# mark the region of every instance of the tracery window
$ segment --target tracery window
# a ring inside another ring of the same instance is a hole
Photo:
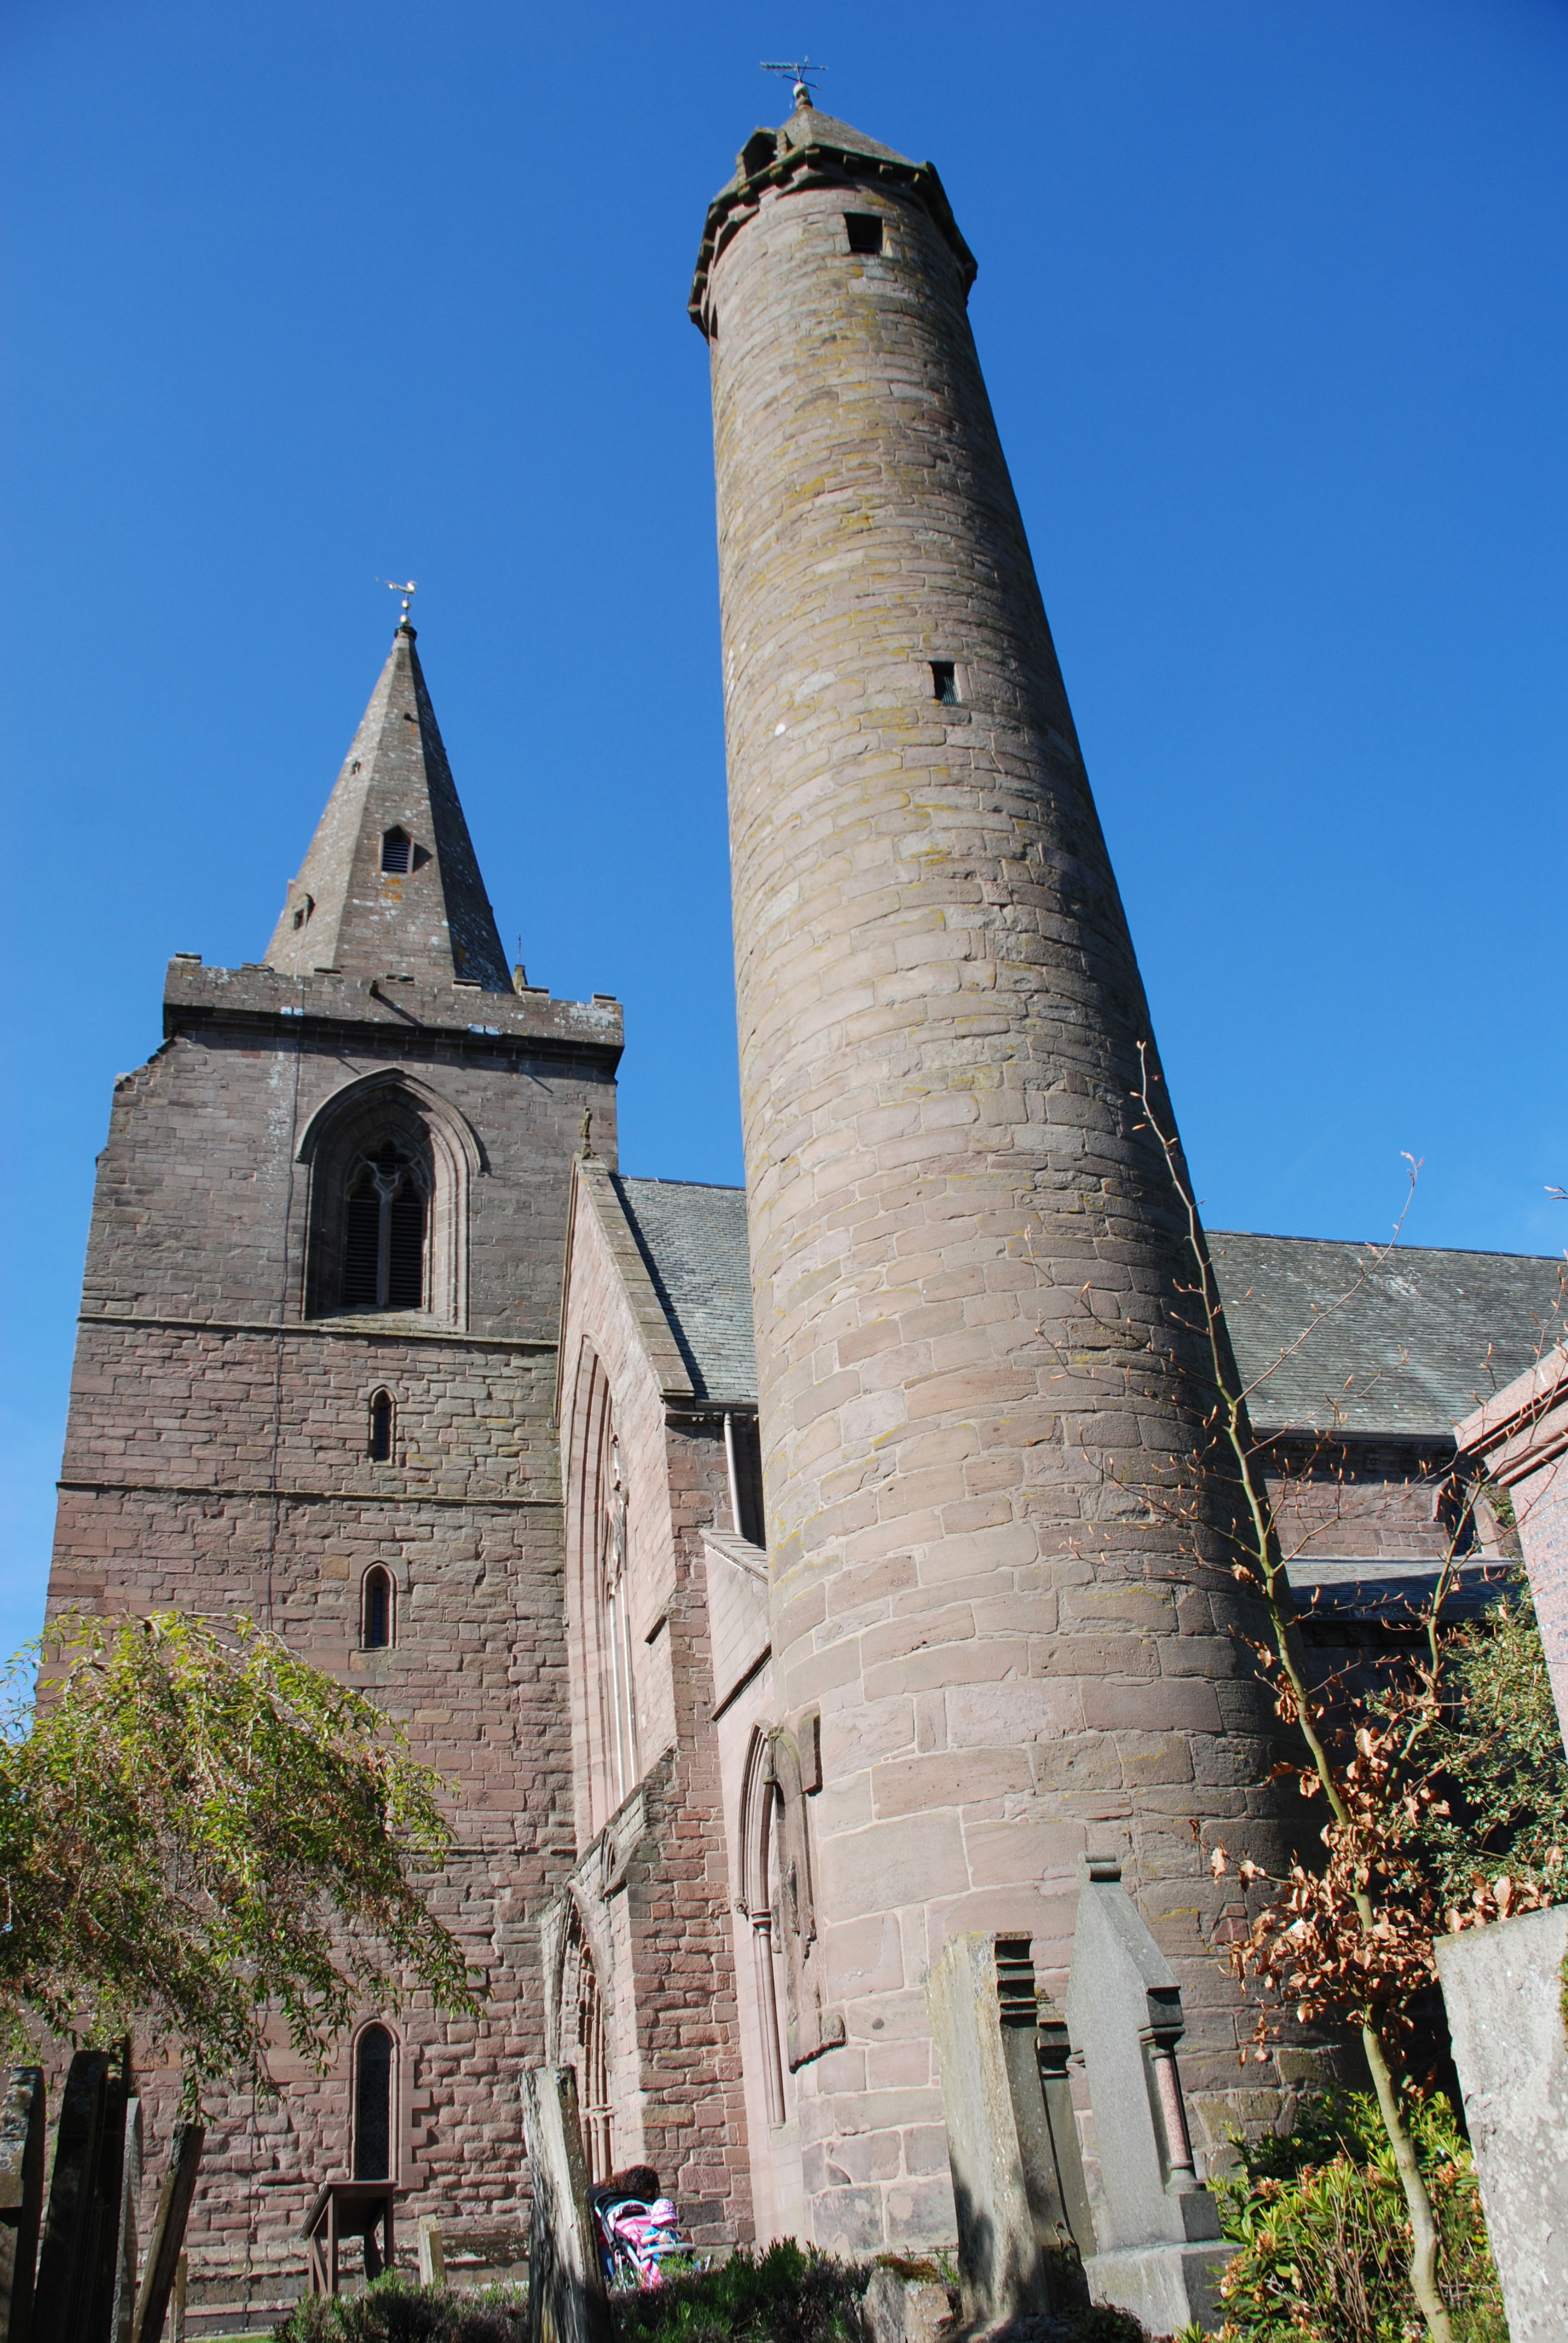
[[[298,1161],[307,1168],[302,1305],[307,1319],[343,1313],[415,1312],[437,1324],[461,1329],[467,1319],[469,1190],[487,1167],[476,1133],[456,1109],[416,1076],[387,1069],[349,1083],[317,1109],[301,1140]]]
[[[614,2168],[606,2008],[596,1966],[576,1906],[572,1906],[562,1973],[564,2056],[576,2069],[578,2092],[578,2114],[590,2183],[607,2177]]]
[[[341,1302],[345,1310],[418,1310],[424,1304],[427,1199],[419,1175],[407,1151],[389,1139],[359,1161],[350,1176],[346,1200],[342,1254]]]
[[[392,2179],[393,2120],[396,2043],[390,2030],[376,2022],[365,2027],[356,2043],[354,2056],[353,2141],[353,2177],[357,2180]]]

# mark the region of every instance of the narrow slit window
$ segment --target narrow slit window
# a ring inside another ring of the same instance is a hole
[[[393,1594],[390,1573],[378,1565],[367,1573],[363,1584],[361,1647],[367,1650],[387,1649],[392,1644]]]
[[[387,830],[382,839],[381,869],[384,873],[406,874],[410,870],[412,842],[407,832],[399,826]]]
[[[371,1462],[390,1463],[393,1453],[394,1408],[391,1395],[383,1389],[373,1396],[370,1405],[370,1416],[368,1453]]]
[[[940,704],[950,706],[959,704],[955,663],[944,661],[932,661],[930,667],[934,699]]]
[[[845,216],[850,253],[867,255],[880,255],[884,248],[883,220],[879,215],[849,213]]]
[[[353,2168],[356,2180],[385,2180],[392,2178],[391,2167],[394,2041],[389,2030],[377,2024],[366,2027],[356,2046]]]

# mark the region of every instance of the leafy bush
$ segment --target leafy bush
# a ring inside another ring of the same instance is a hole
[[[414,2286],[396,2273],[387,2272],[357,2295],[305,2298],[274,2330],[279,2343],[528,2343],[527,2293],[507,2287],[491,2288],[471,2296]]]
[[[656,2290],[612,2296],[612,2308],[621,2343],[729,2343],[729,2338],[744,2338],[744,2343],[859,2343],[862,2332],[859,2306],[870,2271],[785,2240],[757,2254],[742,2247],[713,2269],[674,2278]]]
[[[1291,2135],[1237,2144],[1241,2169],[1213,2182],[1225,2236],[1241,2247],[1223,2280],[1226,2343],[1403,2343],[1426,2332],[1409,2282],[1411,2231],[1391,2148],[1372,2095],[1333,2090],[1308,2096]],[[1441,2232],[1440,2285],[1461,2343],[1506,2343],[1507,2332],[1470,2154],[1445,2098],[1410,2097],[1407,2115]]]

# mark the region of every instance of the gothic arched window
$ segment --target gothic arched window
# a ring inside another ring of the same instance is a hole
[[[382,2024],[371,2024],[360,2033],[354,2052],[353,2146],[353,2176],[356,2180],[391,2180],[394,2177],[392,2166],[396,2045],[392,2033]]]
[[[417,1313],[439,1324],[460,1328],[467,1323],[468,1190],[486,1167],[477,1139],[464,1117],[417,1079],[389,1070],[348,1084],[317,1111],[298,1150],[308,1174],[302,1303],[306,1317],[381,1312]]]
[[[574,2066],[578,2077],[579,2121],[590,2183],[606,2178],[613,2168],[613,2154],[608,2049],[605,2004],[592,1953],[576,1904],[571,1905],[563,1961],[561,2016],[563,2061]]]
[[[364,1156],[351,1173],[346,1200],[342,1254],[341,1305],[347,1311],[420,1310],[425,1300],[426,1198],[417,1172],[407,1151],[388,1139],[374,1153]]]
[[[395,1406],[391,1394],[384,1389],[377,1392],[371,1399],[369,1412],[368,1458],[374,1462],[392,1462],[395,1423]]]
[[[361,1644],[364,1649],[389,1648],[393,1642],[394,1596],[391,1574],[383,1567],[377,1564],[367,1573],[362,1586]]]

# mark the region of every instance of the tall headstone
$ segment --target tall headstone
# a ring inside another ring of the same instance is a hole
[[[1270,1843],[1271,1718],[1230,1634],[1243,1600],[1200,1526],[1201,1552],[1138,1494],[1152,1482],[1195,1488],[1212,1376],[1189,1301],[1193,1268],[1166,1163],[1138,1100],[1150,1015],[965,309],[975,268],[936,172],[816,110],[802,96],[789,123],[754,134],[709,212],[691,303],[711,355],[744,1135],[779,1724],[820,1705],[823,1786],[811,1813],[823,2021],[819,2052],[798,2073],[809,2222],[818,2240],[869,2247],[951,2234],[951,2197],[927,2149],[941,2105],[918,1996],[934,1952],[953,1933],[1019,1930],[1065,1967],[1087,1825],[1121,1827],[1145,1907],[1183,1973],[1201,1982],[1196,2076],[1221,2118],[1236,2077],[1239,1999],[1211,1945],[1219,1904],[1186,1829],[1194,1814]],[[867,2097],[866,2081],[891,2039],[901,2044],[900,2087]]]
[[[1564,1961],[1568,1956],[1568,1906],[1561,1906],[1436,1939],[1436,1957],[1492,2247],[1501,2280],[1511,2343],[1560,2343],[1568,2322],[1568,2045],[1563,2015]]]
[[[98,2343],[92,2323],[98,2278],[99,2178],[112,2062],[108,2052],[78,2050],[71,2058],[63,2091],[34,2304],[33,2343]]]
[[[1038,2058],[1035,1990],[1028,1943],[967,1933],[950,1939],[931,1969],[926,1994],[943,2090],[947,2142],[958,2222],[959,2263],[965,2324],[977,2329],[1065,2308],[1081,2296],[1081,2269],[1067,2207],[1071,2184],[1065,2185],[1045,2105]]]
[[[1220,2278],[1233,2248],[1221,2244],[1216,2205],[1195,2172],[1175,2051],[1184,2029],[1181,1993],[1174,1975],[1121,1882],[1121,1866],[1113,1857],[1081,1858],[1081,1886],[1067,2004],[1068,2029],[1086,2072],[1101,2175],[1094,2218],[1100,2249],[1086,2266],[1093,2298],[1132,2311],[1156,2334],[1218,2319]]]
[[[534,2343],[613,2343],[608,2302],[596,2236],[581,2134],[576,2078],[571,2067],[526,2070],[521,2082],[524,2128],[533,2202],[529,2260],[529,2332]]]

